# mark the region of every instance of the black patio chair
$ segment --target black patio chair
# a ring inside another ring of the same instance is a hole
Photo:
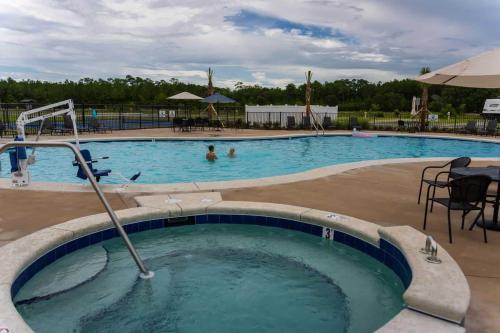
[[[477,125],[476,121],[468,121],[465,127],[457,130],[457,133],[464,134],[476,134],[477,132]]]
[[[174,133],[176,129],[176,128],[182,131],[183,123],[183,119],[178,117],[174,117],[176,118],[173,118],[173,126],[172,126]]]
[[[8,127],[6,123],[0,122],[0,137],[2,137],[5,135],[11,136],[14,137],[17,135],[17,131]]]
[[[488,188],[491,182],[491,178],[487,176],[480,176],[470,176],[462,177],[451,180],[447,187],[448,189],[449,197],[445,198],[432,198],[426,201],[426,205],[423,228],[425,231],[426,227],[428,208],[428,202],[432,201],[447,207],[449,242],[452,243],[451,216],[451,210],[462,211],[462,218],[461,229],[464,229],[465,218],[471,211],[479,211],[479,212],[468,230],[472,230],[481,216],[483,223],[483,232],[484,242],[487,243],[486,227],[484,225],[484,211],[486,203],[486,197]]]
[[[66,114],[66,115],[63,116],[63,126],[64,127],[56,129],[62,134],[71,134],[74,132],[73,123],[71,116]],[[77,124],[77,128],[76,128],[78,132],[84,132],[88,130],[86,127],[78,126]]]
[[[322,124],[324,129],[328,129],[333,126],[332,125],[331,117],[324,116],[326,117],[323,118],[323,122]]]
[[[296,128],[296,126],[295,117],[293,116],[287,116],[287,129],[292,129]]]
[[[303,117],[303,119],[302,124],[304,129],[310,129],[311,127],[311,118],[310,116],[307,116]]]
[[[223,128],[223,124],[221,120],[219,119],[209,120],[209,126],[212,130],[221,131]]]
[[[359,123],[357,117],[350,117],[349,120],[349,129],[354,130],[354,129],[358,130],[362,128],[362,127]]]
[[[436,188],[445,188],[448,184],[451,178],[451,169],[461,167],[467,167],[471,163],[471,159],[468,157],[461,157],[452,160],[443,165],[439,166],[429,166],[424,168],[422,172],[420,184],[418,200],[418,204],[420,205],[422,188],[424,183],[428,184],[427,195],[426,201],[428,200],[429,192],[431,187],[433,187],[433,192],[432,199],[435,195]],[[448,167],[450,168],[446,171],[441,171],[433,178],[428,179],[424,178],[427,170],[432,169],[442,169]],[[448,177],[446,181],[437,179],[441,176],[446,174]],[[432,211],[433,205],[431,205],[431,213]]]
[[[398,130],[400,131],[404,131],[405,129],[405,121],[401,120],[398,120]]]
[[[497,121],[495,120],[489,120],[486,126],[486,128],[478,130],[478,134],[483,135],[489,135],[496,136],[498,132],[497,125]]]
[[[45,119],[43,122],[42,128],[41,131],[42,134],[49,134],[51,135],[60,133],[56,127],[50,119]]]
[[[95,133],[97,132],[106,133],[108,130],[111,131],[111,129],[104,126],[99,122],[97,118],[93,117],[90,117],[88,120],[88,128],[89,132],[92,131]]]

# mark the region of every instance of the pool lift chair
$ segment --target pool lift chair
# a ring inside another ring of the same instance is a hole
[[[25,126],[32,123],[40,122],[35,142],[38,142],[44,127],[46,120],[53,117],[62,116],[65,118],[65,128],[69,129],[69,121],[71,121],[77,149],[80,150],[77,124],[73,101],[70,99],[38,108],[26,111],[21,113],[16,121],[17,133],[16,141],[26,141]],[[12,186],[28,186],[31,181],[30,174],[28,170],[28,165],[36,163],[35,147],[33,147],[30,155],[27,154],[27,147],[17,147],[9,151],[11,167]],[[92,164],[98,161],[93,160],[89,151],[85,149],[80,151],[84,157],[95,178],[98,182],[103,176],[114,176],[127,183],[133,182],[139,178],[140,172],[134,174],[131,178],[127,178],[118,173],[112,173],[111,170],[99,170],[92,168]],[[88,179],[84,171],[75,158],[73,165],[79,167],[77,178]],[[110,157],[102,157],[99,159],[107,159]]]
[[[44,129],[45,123],[49,118],[66,115],[70,117],[72,121],[76,145],[79,149],[79,141],[76,123],[76,116],[74,109],[73,101],[70,99],[59,102],[22,112],[16,120],[17,134],[15,141],[26,141],[26,136],[25,129],[26,125],[37,122],[40,122],[35,142],[38,142],[41,134]],[[28,170],[28,166],[36,162],[36,158],[35,154],[36,148],[32,147],[31,154],[27,155],[26,147],[18,147],[9,151],[11,166],[12,186],[28,186],[31,181],[30,174]]]
[[[131,178],[127,178],[119,173],[112,173],[111,169],[106,169],[98,170],[93,167],[93,163],[97,163],[99,159],[106,159],[110,158],[106,156],[96,159],[93,159],[89,150],[85,149],[81,149],[80,152],[85,160],[87,165],[91,171],[97,182],[99,182],[102,177],[109,176],[120,179],[120,180],[125,181],[126,184],[136,181],[140,176],[141,172],[136,173]],[[88,178],[83,169],[80,163],[79,163],[76,158],[73,162],[73,166],[78,166],[77,177],[85,180]]]

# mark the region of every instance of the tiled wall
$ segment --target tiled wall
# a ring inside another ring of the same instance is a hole
[[[277,227],[299,231],[322,237],[323,233],[323,227],[315,225],[286,219],[262,216],[209,214],[171,219],[164,219],[138,222],[130,224],[124,226],[125,231],[129,234],[148,230],[174,226],[198,224],[214,224],[218,223],[229,224],[250,224]],[[385,264],[397,274],[407,289],[412,279],[412,272],[405,258],[397,247],[382,239],[380,241],[380,248],[360,239],[343,232],[335,230],[333,234],[333,240],[361,251]],[[46,266],[63,256],[77,250],[118,236],[116,229],[111,228],[82,237],[61,245],[39,258],[25,269],[17,278],[10,289],[13,299],[21,287],[38,272]]]

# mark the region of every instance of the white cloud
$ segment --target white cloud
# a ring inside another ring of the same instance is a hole
[[[0,75],[27,78],[58,80],[86,77],[104,78],[129,74],[167,80],[173,77],[203,84],[206,80],[205,70],[210,66],[216,68],[215,83],[232,87],[237,81],[268,86],[285,86],[288,82],[302,83],[306,69],[313,69],[315,79],[332,81],[339,78],[365,78],[372,81],[381,81],[414,76],[423,65],[436,68],[500,45],[500,37],[495,31],[500,3],[482,0],[471,2],[458,3],[452,0],[414,2],[410,0],[395,2],[387,0],[360,0],[353,5],[349,0],[291,0],[273,1],[251,0],[226,0],[215,3],[198,0],[146,0],[142,1],[122,0],[8,0],[0,6]],[[250,11],[269,17],[278,14],[280,19],[302,25],[333,29],[332,35],[326,36],[303,32],[295,27],[288,29],[258,25],[253,29],[243,29],[227,19],[242,10]]]

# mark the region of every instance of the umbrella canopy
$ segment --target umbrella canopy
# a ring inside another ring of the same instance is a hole
[[[467,59],[457,63],[429,73],[417,77],[416,80],[424,83],[477,88],[500,88],[500,48],[498,48]]]
[[[202,100],[203,98],[196,95],[192,94],[188,92],[183,92],[169,97],[166,99],[179,100]]]
[[[235,103],[236,101],[230,98],[225,96],[218,93],[214,93],[214,94],[203,99],[201,101],[205,103],[212,103],[210,104],[217,103]]]

